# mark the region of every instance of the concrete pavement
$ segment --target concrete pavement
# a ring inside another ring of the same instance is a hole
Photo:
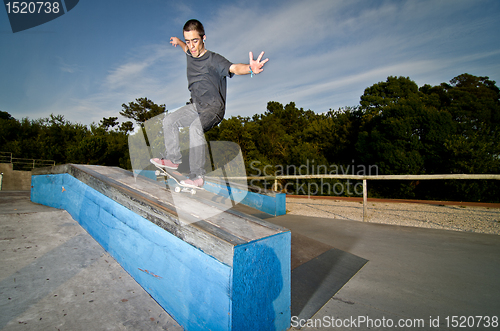
[[[390,318],[396,327],[400,319],[407,326],[396,329],[441,330],[490,330],[498,328],[498,318],[500,314],[500,283],[498,279],[500,272],[500,236],[494,235],[408,227],[296,216],[288,215],[267,220],[288,228],[294,233],[300,234],[369,260],[367,264],[313,317],[318,327],[305,327],[301,330],[331,330],[332,316],[342,330],[388,330]],[[454,315],[458,322],[468,319],[466,323],[454,323]],[[482,322],[475,316],[484,316]],[[370,320],[371,324],[358,322]],[[469,329],[467,323],[476,325]],[[467,327],[453,327],[455,324]],[[302,321],[302,325],[306,325],[308,321]],[[383,325],[384,317],[387,323]]]
[[[0,192],[0,330],[179,330],[183,330],[121,267],[66,211],[35,204],[29,201],[29,191],[17,192]]]

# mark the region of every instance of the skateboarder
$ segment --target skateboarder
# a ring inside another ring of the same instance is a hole
[[[260,74],[263,70],[263,66],[269,59],[262,60],[263,52],[254,61],[252,52],[249,53],[249,64],[233,64],[222,56],[205,48],[206,35],[202,23],[194,19],[186,22],[183,28],[184,42],[176,37],[170,37],[170,43],[175,47],[179,46],[186,53],[187,61],[187,70],[188,88],[191,94],[190,102],[185,106],[166,116],[163,122],[164,136],[166,151],[164,158],[154,158],[150,160],[154,165],[168,169],[177,169],[182,161],[179,140],[179,127],[189,127],[190,147],[190,172],[189,179],[182,181],[183,186],[202,187],[204,183],[205,148],[206,144],[204,133],[219,124],[224,117],[226,100],[226,78],[235,75]]]

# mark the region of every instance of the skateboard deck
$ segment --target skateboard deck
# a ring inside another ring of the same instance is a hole
[[[199,187],[193,187],[184,185],[180,182],[183,180],[187,180],[188,178],[176,170],[165,168],[163,168],[154,164],[157,169],[155,172],[156,176],[160,176],[161,175],[174,180],[177,185],[175,186],[174,190],[176,193],[183,192],[188,192],[192,194],[192,195],[196,194],[197,190],[203,190],[203,188]]]

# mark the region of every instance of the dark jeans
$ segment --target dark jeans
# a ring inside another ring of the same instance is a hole
[[[182,162],[182,157],[180,149],[179,136],[179,128],[189,127],[190,149],[190,169],[191,175],[202,176],[205,174],[205,162],[206,140],[203,134],[221,122],[223,115],[218,112],[213,112],[209,110],[199,113],[195,104],[190,103],[174,112],[166,115],[163,121],[164,137],[166,152],[166,158],[174,163],[178,164]]]

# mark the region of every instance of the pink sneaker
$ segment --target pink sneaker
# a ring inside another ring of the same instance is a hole
[[[202,177],[198,177],[194,179],[189,179],[183,180],[182,179],[181,184],[187,187],[198,188],[199,188],[203,187],[204,183],[204,179]]]
[[[172,169],[174,170],[178,169],[179,165],[180,164],[176,164],[169,160],[156,158],[152,158],[154,159],[150,159],[150,162],[156,166],[164,168]]]

